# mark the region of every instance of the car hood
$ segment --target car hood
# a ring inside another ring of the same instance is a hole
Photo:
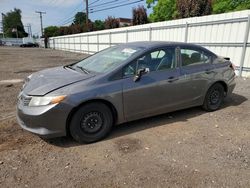
[[[28,95],[32,95],[41,96],[58,89],[71,84],[88,79],[95,76],[94,74],[88,74],[76,71],[66,67],[56,67],[54,68],[46,69],[33,74],[32,75],[30,79],[25,85],[22,91]]]

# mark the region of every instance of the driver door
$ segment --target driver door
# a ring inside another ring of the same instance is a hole
[[[122,82],[123,86],[123,97],[124,115],[127,121],[133,120],[174,110],[178,106],[179,94],[181,91],[179,87],[179,81],[180,71],[177,65],[176,60],[176,52],[175,48],[165,48],[149,52],[134,62],[126,66],[123,71],[123,76],[124,78]],[[150,71],[141,76],[140,80],[136,81],[133,79],[136,73],[140,68],[143,68]]]

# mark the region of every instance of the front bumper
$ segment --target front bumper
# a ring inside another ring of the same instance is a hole
[[[17,120],[20,126],[24,129],[30,132],[37,134],[42,137],[49,138],[59,137],[62,136],[66,136],[67,132],[66,131],[67,118],[71,110],[71,109],[68,104],[60,103],[61,104],[43,106],[35,107],[24,106],[23,104],[19,103],[18,102],[17,109]]]

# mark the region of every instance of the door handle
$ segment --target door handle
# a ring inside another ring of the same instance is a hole
[[[179,80],[179,78],[171,76],[171,77],[168,78],[168,82],[171,83],[175,81]]]

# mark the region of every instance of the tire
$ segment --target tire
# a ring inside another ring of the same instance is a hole
[[[113,118],[112,113],[109,107],[102,103],[94,102],[96,103],[90,103],[83,106],[78,109],[73,115],[71,120],[69,129],[70,131],[71,136],[77,141],[81,143],[90,143],[98,141],[106,137],[111,130],[113,125]]]
[[[225,91],[223,85],[219,83],[216,83],[210,87],[206,94],[206,96],[202,107],[203,107],[204,110],[209,111],[209,112],[218,110],[220,108],[223,101],[225,94],[224,96]]]

